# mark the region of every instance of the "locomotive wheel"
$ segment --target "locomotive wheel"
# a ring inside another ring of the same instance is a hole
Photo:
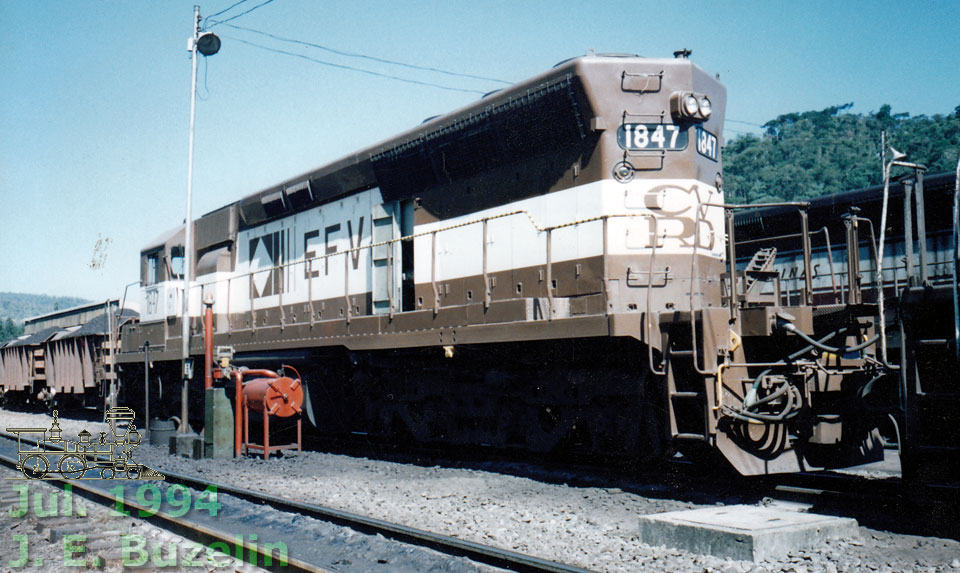
[[[23,459],[21,466],[21,470],[27,479],[41,479],[46,476],[49,469],[49,463],[46,457],[41,454],[32,454]]]
[[[62,458],[58,466],[58,470],[65,479],[78,479],[82,477],[87,469],[84,460],[79,456],[73,455],[69,455]]]
[[[127,468],[126,475],[127,479],[135,480],[140,478],[141,474],[141,468],[135,465],[132,465]]]
[[[115,475],[114,469],[111,467],[101,469],[101,479],[113,479]]]

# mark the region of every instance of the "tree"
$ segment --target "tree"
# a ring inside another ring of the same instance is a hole
[[[9,317],[0,322],[0,342],[16,338],[22,335],[24,331],[23,325],[14,321]]]
[[[5,341],[9,339],[13,338],[17,336],[16,331],[17,329],[11,318],[8,318],[0,324],[0,341]]]
[[[960,105],[950,115],[920,116],[912,117],[907,113],[894,113],[890,105],[883,105],[877,112],[866,115],[849,113],[852,102],[816,111],[798,112],[781,115],[764,125],[764,133],[758,136],[750,134],[730,140],[724,150],[726,192],[731,201],[746,203],[782,200],[803,200],[826,194],[861,188],[881,183],[882,174],[880,142],[881,134],[885,131],[889,144],[909,154],[910,160],[927,165],[929,173],[955,170],[960,146]]]

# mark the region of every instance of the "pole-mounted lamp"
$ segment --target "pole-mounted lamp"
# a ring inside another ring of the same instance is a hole
[[[192,432],[189,425],[189,383],[193,373],[193,367],[189,349],[190,345],[190,288],[192,280],[193,268],[192,197],[196,98],[197,66],[197,56],[198,52],[204,56],[212,56],[220,50],[221,40],[212,32],[202,32],[201,20],[199,6],[194,6],[194,17],[193,34],[187,44],[192,57],[191,94],[187,194],[186,207],[184,258],[184,280],[182,308],[182,366],[181,423],[177,433],[186,435]]]

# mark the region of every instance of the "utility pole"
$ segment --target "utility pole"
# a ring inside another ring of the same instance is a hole
[[[220,48],[220,39],[212,33],[201,33],[201,19],[199,6],[194,5],[193,32],[188,41],[188,47],[192,58],[191,77],[190,110],[186,212],[184,243],[184,259],[182,317],[182,379],[181,402],[181,423],[178,429],[177,454],[198,457],[199,437],[191,429],[189,423],[189,385],[193,370],[190,355],[190,289],[193,277],[193,257],[194,253],[192,211],[192,200],[196,98],[196,92],[198,52],[205,56],[214,55]]]
[[[193,33],[189,45],[192,56],[190,122],[189,128],[188,163],[185,231],[184,248],[184,266],[182,312],[182,362],[181,423],[178,429],[179,434],[192,433],[189,424],[189,385],[191,372],[189,367],[190,357],[190,316],[189,312],[190,288],[192,279],[193,253],[192,212],[192,199],[196,94],[197,62],[197,41],[199,37],[201,22],[199,6],[194,5]]]
[[[105,312],[106,312],[107,326],[109,333],[107,341],[110,347],[109,362],[110,367],[109,390],[109,394],[107,402],[107,408],[115,408],[118,404],[118,380],[117,376],[115,355],[118,349],[117,346],[116,327],[112,311],[110,299],[107,298]]]
[[[885,172],[886,168],[886,133],[884,129],[881,132],[880,151],[879,156],[881,164],[881,176],[883,176]]]

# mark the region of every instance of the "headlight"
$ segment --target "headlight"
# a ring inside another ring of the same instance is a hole
[[[709,99],[705,96],[700,99],[699,105],[700,113],[704,119],[709,119],[712,112],[712,105]]]
[[[687,91],[676,91],[671,94],[670,99],[670,113],[676,122],[699,122],[708,120],[712,113],[712,103],[706,94]]]

